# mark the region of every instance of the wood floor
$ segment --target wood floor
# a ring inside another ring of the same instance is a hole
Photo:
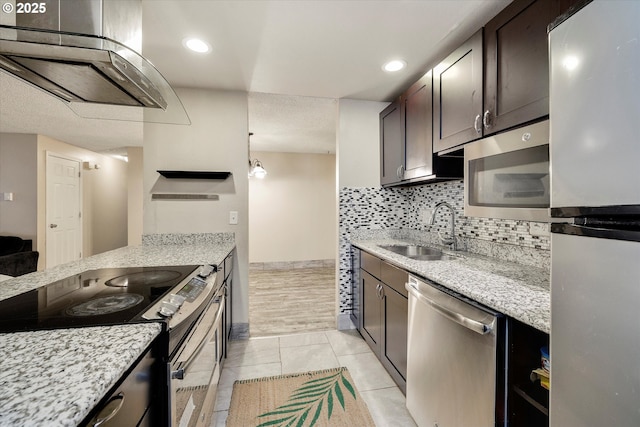
[[[332,330],[336,328],[336,307],[335,300],[336,296],[335,271],[334,267],[313,267],[282,270],[255,270],[249,272],[249,309],[250,337],[261,337],[306,332]]]

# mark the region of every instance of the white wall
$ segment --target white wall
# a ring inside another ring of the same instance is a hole
[[[379,113],[390,103],[344,99],[340,99],[338,105],[337,155],[338,163],[338,188],[351,187],[380,187]]]
[[[26,239],[32,239],[34,248],[37,246],[37,135],[29,134],[13,134],[1,133],[0,138],[0,193],[12,192],[14,197],[14,201],[3,201],[0,194],[0,234],[17,236]]]
[[[247,93],[198,89],[176,89],[177,93],[183,103],[192,123],[191,126],[145,123],[143,152],[144,162],[144,215],[143,230],[145,234],[164,233],[193,233],[234,232],[237,250],[236,263],[237,267],[234,271],[233,308],[234,323],[248,323],[248,110]],[[233,175],[222,184],[219,201],[151,201],[150,191],[160,175],[156,172],[163,169],[174,170],[231,171]],[[239,220],[237,225],[229,225],[229,211],[238,211]]]
[[[46,156],[48,152],[83,161],[92,161],[101,165],[101,169],[83,170],[82,182],[83,214],[83,256],[85,257],[127,245],[127,190],[126,186],[127,172],[126,162],[65,143],[43,135],[38,135],[37,172],[38,179],[37,198],[37,218],[38,242],[37,249],[40,253],[39,266],[44,267],[46,256],[46,210]]]
[[[250,237],[249,262],[280,262],[335,259],[335,250],[337,242],[337,229],[335,217],[336,207],[336,162],[334,154],[251,152],[251,159],[259,158],[269,174],[263,179],[251,178],[249,182],[249,233]]]

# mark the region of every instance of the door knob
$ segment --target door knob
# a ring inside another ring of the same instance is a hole
[[[57,228],[58,225],[56,224],[50,224],[49,227],[52,228]]]

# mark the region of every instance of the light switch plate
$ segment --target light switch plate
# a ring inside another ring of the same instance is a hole
[[[229,216],[229,224],[233,225],[237,225],[238,223],[238,212],[236,211],[230,211]]]
[[[14,193],[12,192],[6,192],[2,193],[2,200],[5,201],[13,201],[14,197]]]

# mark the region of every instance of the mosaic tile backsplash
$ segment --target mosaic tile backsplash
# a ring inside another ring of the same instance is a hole
[[[541,267],[548,268],[550,240],[548,236],[534,236],[530,234],[528,221],[464,217],[464,192],[462,180],[458,180],[411,187],[377,188],[341,188],[339,193],[340,293],[340,315],[349,313],[351,298],[350,280],[351,272],[350,239],[355,238],[378,237],[382,233],[395,238],[407,238],[435,243],[439,242],[437,232],[449,235],[451,225],[449,209],[439,208],[433,227],[428,222],[433,208],[438,202],[445,201],[455,208],[455,228],[459,249]],[[548,224],[542,224],[543,229],[548,231]]]

